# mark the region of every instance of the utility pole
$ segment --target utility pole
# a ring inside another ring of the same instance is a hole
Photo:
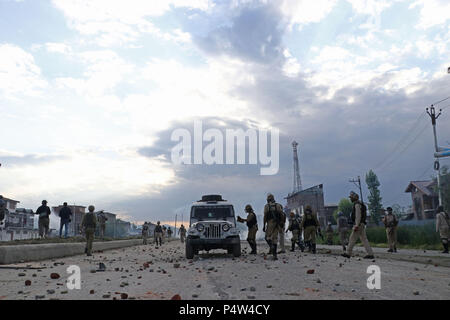
[[[358,187],[359,187],[361,202],[364,202],[363,199],[362,187],[361,186],[360,176],[358,176],[357,179],[350,179],[349,182],[353,183]]]
[[[177,235],[176,231],[177,227],[176,228],[177,224],[177,215],[176,213],[175,220],[175,227],[174,234],[174,238],[176,238],[176,233]]]
[[[426,108],[426,112],[427,112],[431,119],[432,123],[434,138],[435,148],[435,152],[438,153],[443,150],[440,149],[437,142],[436,125],[436,121],[439,117],[441,114],[442,109],[439,110],[439,114],[437,116],[435,109],[433,105],[431,105],[430,109]],[[437,172],[437,183],[439,199],[439,205],[442,205],[442,196],[441,192],[440,175],[440,165],[439,158],[437,158],[435,153],[435,159],[434,168]]]

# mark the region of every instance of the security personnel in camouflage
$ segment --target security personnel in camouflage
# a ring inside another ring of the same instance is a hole
[[[94,238],[95,231],[97,224],[97,218],[94,212],[95,208],[92,204],[88,208],[89,212],[84,215],[81,224],[81,226],[84,231],[87,243],[86,242],[86,247],[85,252],[87,256],[91,256],[92,254],[92,246]]]
[[[291,244],[291,250],[289,251],[293,252],[295,249],[295,243],[297,243],[299,247],[301,247],[299,242],[300,240],[300,234],[301,228],[299,220],[296,218],[295,213],[291,210],[290,215],[288,229],[287,228],[286,233],[289,231],[293,232],[292,233]]]
[[[352,191],[349,197],[353,204],[352,215],[353,227],[352,232],[350,236],[348,248],[346,253],[341,255],[349,259],[351,257],[353,248],[358,238],[360,239],[366,250],[368,254],[363,258],[368,259],[373,259],[374,255],[367,238],[365,229],[366,221],[366,209],[364,204],[359,201],[359,195]]]
[[[277,253],[285,253],[285,229],[286,219],[286,215],[284,211],[281,212],[281,217],[279,225],[279,238],[280,248],[281,250]]]
[[[149,233],[149,226],[148,222],[145,222],[143,225],[142,229],[143,245],[147,245],[147,241]]]
[[[327,241],[326,239],[328,245],[333,245],[333,239],[334,231],[332,227],[331,222],[328,222],[327,227],[325,231],[327,237]]]
[[[41,205],[37,210],[35,214],[39,215],[38,224],[39,230],[39,234],[41,238],[46,238],[48,234],[49,230],[49,218],[51,214],[50,208],[47,205],[47,201],[43,200]]]
[[[347,236],[349,227],[347,218],[344,216],[343,212],[339,212],[338,214],[337,225],[337,230],[339,234],[341,244],[345,253],[346,249],[346,245],[348,244],[348,240]]]
[[[247,217],[248,218],[244,219],[238,216],[238,222],[244,223],[244,221],[247,225],[248,229],[248,233],[247,240],[251,248],[251,250],[250,254],[257,254],[256,234],[258,229],[257,219],[252,207],[248,204],[245,208],[245,212],[247,213]]]
[[[182,224],[179,230],[180,238],[181,242],[184,243],[186,236],[186,229],[183,224]]]
[[[270,248],[269,254],[273,254],[273,260],[277,260],[277,244],[279,232],[279,225],[283,211],[282,205],[275,202],[274,196],[272,194],[268,194],[267,199],[267,203],[264,208],[264,222],[263,231],[266,233],[265,238]]]
[[[386,229],[386,233],[389,246],[389,248],[388,252],[397,252],[396,244],[397,240],[397,230],[398,220],[394,214],[393,213],[393,208],[389,207],[385,210],[387,210],[387,214],[383,218],[382,220],[384,224]]]
[[[301,227],[304,231],[304,236],[305,244],[309,247],[308,251],[311,252],[316,253],[316,232],[320,229],[320,225],[318,220],[316,216],[313,212],[311,206],[307,205],[305,208]]]
[[[450,229],[450,219],[449,214],[445,212],[443,206],[439,206],[436,211],[437,211],[436,220],[436,232],[439,232],[442,244],[443,244],[444,250],[442,253],[449,253]]]

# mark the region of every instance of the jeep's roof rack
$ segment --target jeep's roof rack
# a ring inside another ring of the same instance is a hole
[[[227,201],[223,199],[221,195],[213,194],[211,195],[203,195],[201,200],[197,201],[200,202],[212,202],[223,201]]]

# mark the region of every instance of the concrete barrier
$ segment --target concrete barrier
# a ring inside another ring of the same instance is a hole
[[[19,245],[8,245],[0,246],[0,264],[8,264],[33,261],[43,260],[83,254],[85,249],[85,243],[54,243],[50,244],[41,244]],[[93,252],[97,251],[101,251],[121,248],[143,244],[141,239],[132,239],[130,240],[123,240],[100,242],[93,242]]]

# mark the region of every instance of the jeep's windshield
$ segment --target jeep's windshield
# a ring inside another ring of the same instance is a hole
[[[197,207],[193,207],[192,210],[191,217],[197,219],[198,221],[211,220],[227,220],[228,217],[233,217],[234,212],[233,214],[232,206],[201,206]]]

